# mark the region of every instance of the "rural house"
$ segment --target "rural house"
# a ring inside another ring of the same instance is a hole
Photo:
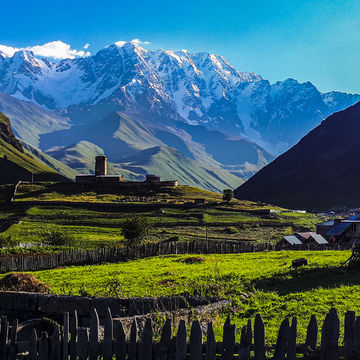
[[[326,237],[329,241],[333,243],[342,242],[352,242],[356,240],[360,240],[360,215],[356,214],[346,219],[335,222],[335,226],[330,229],[326,232]]]

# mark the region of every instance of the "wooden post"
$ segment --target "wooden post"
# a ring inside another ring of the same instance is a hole
[[[68,360],[69,350],[69,314],[70,313],[66,312],[64,314],[64,323],[63,342],[63,360]]]
[[[90,360],[96,360],[97,358],[97,354],[99,350],[99,319],[98,314],[96,309],[93,309],[91,313],[90,324],[89,346],[89,356]]]
[[[176,351],[175,356],[176,360],[186,360],[187,350],[187,344],[186,340],[187,336],[186,331],[186,325],[184,320],[181,320],[179,323],[176,339]]]
[[[78,359],[81,360],[87,360],[88,358],[88,350],[89,338],[88,329],[82,327],[78,329],[78,336],[77,334],[78,339],[77,346],[77,351]]]
[[[192,324],[190,335],[189,357],[189,360],[202,360],[202,332],[199,321],[195,320]]]
[[[28,355],[29,360],[38,360],[37,343],[38,345],[37,338],[37,334],[35,329],[33,329],[29,340],[29,357]]]
[[[171,320],[167,319],[162,329],[161,337],[159,347],[159,360],[165,360],[167,359],[167,355],[168,349],[170,345],[171,339]]]
[[[152,323],[151,318],[147,318],[145,323],[145,327],[143,331],[142,338],[142,357],[141,355],[142,360],[151,360],[152,358],[152,340],[153,334]]]
[[[104,331],[103,350],[103,354],[104,360],[112,360],[113,351],[112,347],[113,343],[113,322],[111,313],[109,308],[107,308],[107,310],[105,314]]]
[[[315,315],[312,315],[308,325],[307,330],[305,345],[305,353],[304,357],[309,360],[313,355],[316,349],[318,338],[318,327],[317,320]]]
[[[276,346],[274,354],[274,360],[285,360],[285,355],[286,355],[289,336],[289,330],[290,326],[288,317],[281,323],[279,330]]]
[[[205,360],[216,360],[216,345],[214,333],[212,324],[210,321],[208,324],[207,333],[206,352],[206,356]]]
[[[10,342],[8,345],[8,355],[7,353],[8,360],[16,360],[17,350],[16,344],[17,338],[18,325],[18,321],[16,318],[12,323],[10,331]]]
[[[39,340],[39,360],[48,360],[49,358],[48,339],[48,335],[46,332],[42,332],[41,337]]]
[[[296,348],[297,328],[297,319],[295,316],[292,320],[291,327],[290,327],[288,343],[287,352],[287,360],[296,360]]]
[[[51,360],[61,360],[61,333],[59,328],[60,327],[56,325],[53,333],[50,339],[50,356]]]
[[[354,327],[356,318],[355,316],[355,312],[353,311],[347,311],[345,315],[344,334],[344,339],[343,343],[344,347],[344,355],[346,360],[350,360],[353,359],[354,355],[353,343],[354,341]]]
[[[321,352],[320,356],[321,360],[338,360],[339,358],[338,348],[339,334],[339,328],[340,328],[338,315],[336,309],[332,308],[326,316],[322,329],[321,344]]]
[[[8,338],[9,326],[6,316],[2,316],[1,319],[0,332],[1,330],[0,337],[0,359],[6,359],[7,347]]]
[[[359,358],[360,354],[360,317],[356,317],[354,325],[353,340],[353,351],[355,358]]]
[[[246,360],[250,359],[252,340],[252,331],[251,320],[248,320],[248,321],[247,325],[242,328],[241,335],[240,343],[239,356],[239,360]]]
[[[75,310],[70,320],[70,349],[69,347],[70,355],[70,360],[76,360],[77,354],[77,345],[78,325],[78,320],[77,311]]]
[[[260,314],[256,314],[255,318],[254,329],[254,359],[257,360],[265,360],[265,327],[262,319]]]
[[[136,360],[137,354],[137,336],[138,332],[137,325],[135,317],[132,322],[130,333],[130,340],[128,344],[128,360]]]
[[[230,317],[228,316],[223,327],[223,344],[222,359],[225,360],[232,360],[234,352],[235,340],[235,325],[230,324]]]
[[[117,360],[125,360],[126,358],[126,337],[122,323],[120,319],[114,319],[113,321],[114,341],[114,351],[116,359]]]

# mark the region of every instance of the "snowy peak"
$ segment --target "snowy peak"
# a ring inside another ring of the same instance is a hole
[[[335,92],[321,94],[311,82],[301,83],[293,79],[288,79],[271,84],[255,73],[238,71],[224,57],[206,52],[192,54],[186,50],[148,50],[141,46],[138,41],[125,42],[120,41],[101,50],[92,56],[65,60],[54,62],[45,58],[38,58],[30,51],[19,51],[10,56],[0,55],[0,92],[14,96],[19,99],[31,101],[47,109],[77,113],[76,118],[83,122],[92,117],[96,120],[113,111],[126,111],[148,119],[157,119],[157,121],[180,121],[193,125],[203,125],[211,129],[224,131],[231,134],[239,135],[256,142],[270,152],[277,154],[292,146],[307,132],[319,124],[321,120],[333,112],[341,110],[360,100],[360,96]],[[87,113],[80,113],[83,108],[87,108]]]

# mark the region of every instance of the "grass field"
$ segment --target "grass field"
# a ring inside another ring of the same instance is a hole
[[[221,325],[229,313],[238,328],[246,323],[247,318],[254,318],[256,313],[261,313],[266,324],[266,334],[269,341],[274,341],[280,322],[287,316],[297,316],[299,321],[299,337],[304,340],[306,326],[311,314],[316,314],[321,322],[328,310],[335,305],[342,317],[346,310],[353,310],[360,314],[360,278],[358,272],[346,273],[339,270],[339,265],[349,257],[350,251],[329,251],[307,252],[282,251],[246,254],[224,255],[208,255],[194,256],[189,255],[156,257],[116,264],[76,267],[35,272],[35,276],[50,286],[53,293],[99,296],[156,296],[188,293],[192,295],[211,296],[219,296],[233,300],[233,305],[217,318],[215,323],[218,337],[221,333]],[[308,258],[309,265],[297,270],[290,268],[291,260],[302,257]],[[191,264],[184,262],[189,257],[195,258],[195,262]]]
[[[186,209],[164,207],[137,209],[132,207],[125,209],[113,209],[82,206],[71,207],[71,204],[61,206],[53,205],[46,203],[34,206],[18,203],[10,207],[5,207],[0,210],[0,219],[17,219],[14,223],[1,234],[5,236],[9,235],[18,242],[27,243],[40,243],[43,238],[42,234],[57,231],[65,232],[76,239],[76,247],[81,243],[82,248],[91,248],[122,243],[121,226],[126,219],[135,215],[147,217],[154,226],[147,241],[164,241],[176,236],[181,241],[185,241],[205,238],[207,232],[208,239],[223,240],[269,242],[274,243],[281,239],[282,235],[291,233],[295,231],[314,230],[316,223],[320,221],[317,216],[310,214],[303,214],[285,213],[266,215],[259,215],[242,211],[240,201],[236,207],[224,205],[215,205],[211,207],[197,207]],[[243,207],[249,206],[246,202]]]

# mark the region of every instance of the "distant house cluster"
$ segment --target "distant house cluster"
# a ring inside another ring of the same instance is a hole
[[[316,244],[320,245],[324,245],[328,244],[328,242],[322,235],[315,232],[300,232],[292,235],[284,236],[283,239],[282,243],[286,244],[295,245]]]
[[[147,174],[145,181],[125,181],[121,175],[107,175],[107,158],[104,156],[97,156],[95,159],[95,174],[82,174],[76,175],[76,183],[82,185],[105,186],[130,187],[174,187],[178,186],[178,180],[168,181],[161,181],[159,176]]]
[[[311,243],[316,243],[320,245],[339,243],[360,243],[360,214],[356,214],[344,219],[334,219],[316,225],[316,232],[309,232],[297,233],[288,236],[284,236],[282,240],[282,244],[301,245]]]
[[[351,242],[360,241],[360,214],[356,214],[349,217],[345,219],[336,219],[325,222],[317,225],[317,232],[321,234],[327,238],[331,243],[346,242]]]

